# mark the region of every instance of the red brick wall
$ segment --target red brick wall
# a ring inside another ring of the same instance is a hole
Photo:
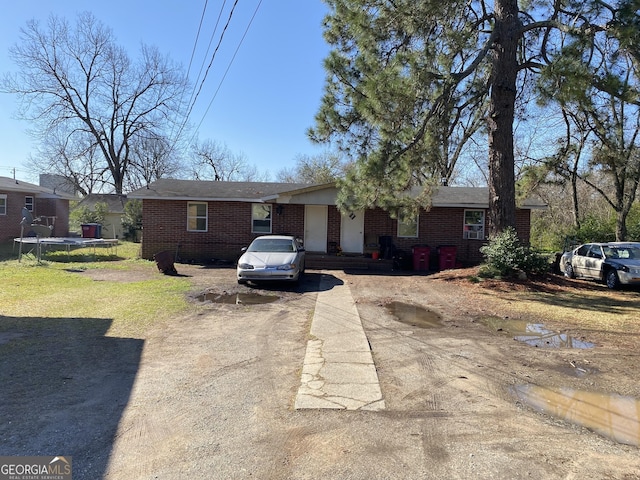
[[[531,219],[531,210],[516,210],[516,228],[518,235],[519,239],[526,245],[530,245]]]
[[[258,234],[251,232],[251,204],[240,202],[208,202],[208,232],[187,232],[187,201],[143,200],[143,231],[142,258],[152,259],[154,254],[166,250],[177,251],[181,261],[209,261],[213,259],[236,260],[241,248],[248,245]],[[397,238],[397,220],[390,218],[389,214],[381,209],[366,210],[364,224],[364,235],[391,236],[395,247],[410,254],[414,245],[428,245],[436,252],[437,247],[445,245],[457,247],[457,260],[465,264],[480,263],[482,259],[479,249],[486,241],[463,239],[463,228],[464,208],[450,208],[434,207],[429,211],[420,213],[418,238]],[[304,205],[274,204],[272,208],[272,233],[294,235],[304,239]],[[341,214],[335,206],[328,206],[328,242],[340,246]],[[530,210],[518,210],[517,215],[517,229],[523,241],[528,242],[530,227]]]
[[[69,235],[69,201],[61,199],[41,199],[35,198],[35,217],[39,216],[56,217],[52,236],[61,237],[65,237]]]
[[[336,247],[340,245],[341,237],[340,233],[341,227],[341,215],[337,207],[333,206],[328,206],[328,214],[327,237],[328,245],[335,244]]]
[[[365,216],[365,235],[379,235],[391,236],[395,247],[411,256],[413,246],[429,246],[434,256],[439,246],[455,246],[457,250],[457,260],[463,263],[478,263],[482,258],[479,249],[485,242],[481,240],[473,240],[463,239],[464,208],[451,208],[435,207],[428,211],[422,211],[419,216],[418,233],[418,238],[401,238],[397,236],[397,220],[390,217],[387,212],[380,209],[368,211]]]
[[[145,200],[143,204],[143,230],[142,253],[143,258],[152,259],[153,255],[164,250],[177,251],[181,261],[210,261],[214,259],[236,260],[240,254],[241,248],[248,245],[259,234],[251,232],[251,204],[242,202],[208,202],[208,232],[187,232],[187,201]],[[274,205],[272,207],[272,233],[293,235],[304,238],[304,205]]]
[[[22,209],[25,205],[25,196],[35,196],[21,192],[4,192],[0,191],[0,194],[7,194],[7,215],[0,215],[0,241],[7,241],[19,237],[21,232],[20,223],[22,219]],[[55,228],[53,232],[54,236],[68,236],[69,204],[68,200],[54,199],[45,199],[34,197],[34,209],[31,215],[35,218],[39,216],[56,216]]]
[[[6,215],[0,215],[0,241],[6,241],[20,236],[20,223],[22,219],[22,209],[25,204],[25,193],[9,192],[4,192],[0,191],[0,194],[7,195],[6,204]]]
[[[365,215],[365,235],[391,236],[395,247],[411,255],[412,246],[423,245],[431,247],[432,252],[436,252],[439,246],[455,246],[457,250],[457,260],[465,264],[476,264],[484,260],[479,250],[486,242],[485,240],[463,239],[464,208],[453,208],[435,207],[428,211],[422,211],[419,217],[418,238],[398,238],[397,233],[397,220],[391,218],[388,213],[380,209],[368,210]],[[530,232],[530,210],[518,210],[516,217],[516,226],[519,236],[523,242],[528,243]],[[485,209],[485,235],[488,235],[486,220],[488,213]]]

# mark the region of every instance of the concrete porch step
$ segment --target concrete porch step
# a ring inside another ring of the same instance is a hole
[[[379,271],[393,271],[393,261],[384,259],[375,259],[361,255],[336,255],[317,253],[311,253],[307,252],[306,257],[306,268],[311,269],[343,270],[348,269]]]

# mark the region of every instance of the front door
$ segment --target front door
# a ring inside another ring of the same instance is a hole
[[[351,212],[346,214],[342,214],[341,225],[341,247],[343,252],[348,253],[363,253],[364,241],[364,211],[358,211],[356,212]]]
[[[313,252],[319,252],[326,253],[327,249],[327,243],[328,207],[325,205],[305,205],[304,234],[304,244],[305,250]]]

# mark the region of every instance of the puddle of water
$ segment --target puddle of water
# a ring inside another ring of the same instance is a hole
[[[568,388],[550,389],[533,385],[520,385],[512,388],[515,395],[524,403],[538,411],[564,420],[577,425],[585,427],[619,443],[636,446],[640,446],[640,401],[632,397],[604,394],[577,390]]]
[[[441,316],[435,312],[422,307],[406,303],[394,301],[386,305],[387,310],[399,321],[412,326],[426,328],[431,328],[441,326]]]
[[[256,305],[272,303],[279,299],[279,297],[274,295],[262,295],[250,293],[225,294],[213,293],[206,293],[197,297],[198,300],[202,302],[208,302],[225,304],[248,305]]]
[[[535,347],[550,348],[568,348],[585,349],[594,348],[595,344],[578,339],[566,334],[554,332],[546,329],[543,324],[531,323],[521,320],[504,319],[497,317],[492,317],[486,320],[486,325],[498,332],[503,332],[514,337],[514,339]]]
[[[594,368],[576,364],[571,366],[559,366],[556,370],[562,373],[580,378],[599,373],[599,369]]]

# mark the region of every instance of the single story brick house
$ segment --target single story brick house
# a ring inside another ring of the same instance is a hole
[[[73,195],[62,191],[58,191],[7,177],[0,177],[0,243],[21,236],[21,225],[23,208],[29,210],[36,226],[48,227],[40,229],[37,233],[41,236],[45,236],[40,232],[46,232],[48,236],[56,236],[61,237],[69,235],[69,201],[75,199]],[[25,228],[24,235],[36,235],[32,230]]]
[[[167,250],[176,252],[181,261],[236,260],[241,248],[248,245],[255,236],[267,234],[291,234],[303,239],[306,250],[313,253],[371,254],[392,245],[395,251],[411,251],[416,246],[429,246],[432,250],[444,245],[456,247],[457,261],[466,264],[479,263],[482,259],[479,249],[485,242],[487,234],[486,220],[489,203],[489,188],[439,187],[432,198],[432,208],[421,211],[417,219],[405,221],[392,218],[388,212],[378,208],[342,214],[336,206],[337,189],[334,184],[317,185],[261,182],[233,182],[160,179],[146,187],[130,193],[128,199],[142,199],[143,211],[142,257],[150,260],[156,253]],[[529,242],[531,209],[546,207],[540,201],[528,200],[517,209],[517,232],[524,242]]]

